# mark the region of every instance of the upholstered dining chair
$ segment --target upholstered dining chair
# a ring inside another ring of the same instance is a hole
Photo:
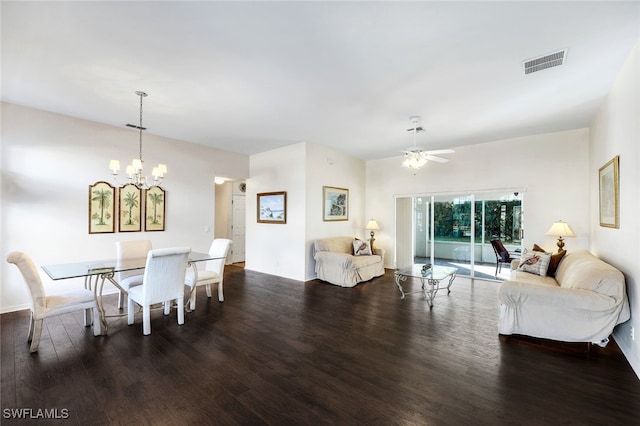
[[[184,324],[184,290],[185,276],[188,260],[188,256],[191,251],[189,247],[174,247],[176,248],[156,249],[148,252],[142,284],[130,288],[128,294],[128,325],[134,324],[134,303],[141,305],[143,310],[143,334],[148,336],[151,332],[150,315],[150,308],[152,304],[164,303],[164,314],[169,315],[171,306],[171,302],[175,300],[177,304],[177,321],[179,325]]]
[[[88,326],[87,321],[88,316],[86,310],[93,309],[93,327],[94,335],[99,336],[102,330],[97,305],[92,291],[84,288],[65,293],[47,296],[39,274],[35,265],[29,256],[21,252],[11,252],[7,258],[7,262],[16,265],[28,287],[31,298],[31,315],[27,341],[31,343],[30,348],[31,353],[37,352],[41,336],[44,318],[55,316],[79,310],[85,310],[84,318],[85,326]]]
[[[502,264],[511,264],[512,260],[513,260],[519,257],[512,257],[508,250],[505,247],[500,239],[493,239],[489,242],[491,242],[494,252],[496,256],[496,270],[495,275],[496,277],[501,270]]]
[[[133,240],[129,241],[120,241],[116,242],[116,260],[120,262],[126,259],[137,258],[146,258],[148,253],[152,248],[152,244],[150,240]],[[116,280],[125,291],[119,291],[118,304],[118,309],[122,309],[124,306],[124,300],[125,292],[128,293],[130,288],[134,286],[141,285],[143,280],[143,275],[140,271],[137,270],[133,271],[128,271],[118,272],[114,275]]]
[[[224,269],[227,258],[233,241],[229,239],[218,238],[213,240],[209,250],[209,255],[218,259],[208,261],[204,270],[198,270],[197,282],[194,282],[194,272],[191,270],[187,271],[185,283],[191,290],[191,296],[189,302],[189,309],[194,311],[196,304],[196,292],[194,287],[205,285],[208,299],[212,297],[211,288],[212,284],[218,283],[218,296],[219,302],[224,302],[223,287]]]

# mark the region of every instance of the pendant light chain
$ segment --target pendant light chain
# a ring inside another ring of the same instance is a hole
[[[139,129],[139,158],[141,162],[142,163],[143,163],[142,152],[142,133],[143,129],[142,125],[143,119],[143,97],[145,97],[148,95],[144,92],[140,91],[136,91],[136,92],[140,97],[140,108]]]

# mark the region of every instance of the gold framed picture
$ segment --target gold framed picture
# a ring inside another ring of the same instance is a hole
[[[619,156],[614,157],[599,169],[599,210],[600,226],[604,227],[619,228]]]
[[[164,231],[166,222],[165,212],[166,210],[166,193],[160,186],[153,186],[145,191],[145,231]]]
[[[282,191],[280,192],[258,193],[257,196],[257,223],[286,224],[286,209],[287,205],[286,192]]]
[[[115,233],[115,188],[107,182],[103,181],[99,181],[89,186],[88,203],[89,234],[110,233]]]
[[[348,220],[349,206],[349,190],[344,188],[340,188],[328,186],[323,186],[323,221],[344,221]]]
[[[118,206],[119,215],[118,213],[119,232],[137,232],[141,231],[141,212],[142,206],[141,189],[135,185],[130,183],[119,189]]]

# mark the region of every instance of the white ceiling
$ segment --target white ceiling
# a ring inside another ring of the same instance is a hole
[[[250,155],[303,140],[324,145],[363,159],[394,157],[412,144],[409,115],[421,115],[426,132],[418,134],[418,145],[426,149],[436,149],[588,126],[634,45],[640,40],[640,3],[636,2],[334,2],[23,2],[2,1],[2,100],[117,126],[138,122],[139,99],[134,92],[139,89],[150,94],[144,101],[144,124],[151,133]],[[525,76],[521,61],[568,47],[567,64]],[[132,129],[132,146],[137,146],[137,137]]]

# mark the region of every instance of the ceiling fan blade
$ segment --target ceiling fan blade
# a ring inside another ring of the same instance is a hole
[[[431,154],[437,154],[435,155],[444,154],[451,154],[456,152],[452,149],[442,149],[440,150],[433,150],[425,151],[426,153]]]
[[[449,161],[448,159],[427,154],[425,157],[427,160],[441,163],[445,163]]]

